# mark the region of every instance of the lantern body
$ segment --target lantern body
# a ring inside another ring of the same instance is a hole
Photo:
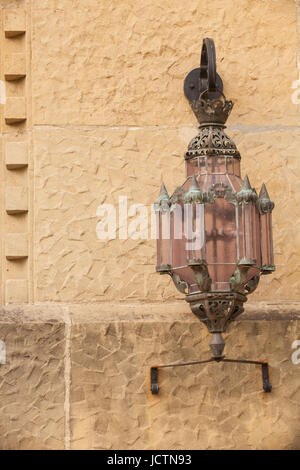
[[[244,311],[243,306],[248,297],[258,286],[260,275],[271,273],[274,269],[271,213],[274,207],[264,183],[258,196],[256,190],[252,188],[247,175],[242,180],[240,168],[240,154],[233,141],[224,131],[226,121],[233,107],[233,102],[224,97],[222,79],[216,72],[216,57],[213,39],[205,38],[202,47],[200,68],[192,70],[185,79],[184,92],[200,125],[198,135],[192,139],[185,154],[186,166],[186,178],[183,184],[177,188],[170,198],[163,184],[155,206],[157,221],[157,272],[170,275],[177,289],[185,294],[192,311],[207,327],[212,334],[211,348],[215,359],[220,360],[225,345],[220,333],[226,330],[228,324]]]
[[[157,272],[170,274],[179,290],[187,294],[186,300],[190,303],[192,310],[208,327],[211,332],[224,331],[228,323],[243,311],[243,304],[246,300],[246,295],[256,289],[261,273],[265,274],[274,270],[271,219],[271,212],[274,207],[264,186],[258,198],[256,191],[251,186],[247,175],[242,181],[240,170],[240,155],[233,141],[224,132],[224,124],[200,125],[200,132],[190,143],[185,155],[186,163],[186,181],[169,196],[164,185],[156,205],[158,228]]]

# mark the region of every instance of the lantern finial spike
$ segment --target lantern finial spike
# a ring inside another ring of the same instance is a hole
[[[162,183],[161,188],[158,199],[157,200],[154,205],[155,210],[159,210],[162,208],[169,208],[170,202],[170,198],[167,191],[165,186],[164,183]]]
[[[200,188],[195,175],[193,175],[191,179],[190,184],[189,191],[185,194],[184,199],[184,203],[188,204],[193,202],[196,203],[202,203],[203,201],[203,194]]]
[[[250,190],[252,189],[251,186],[247,173],[246,175],[243,182],[241,189],[244,190]]]
[[[170,199],[166,188],[164,183],[163,181],[161,187],[158,200],[160,201],[163,200],[168,200]]]
[[[191,179],[189,191],[201,191],[195,175],[193,175]]]
[[[270,199],[269,196],[265,183],[263,183],[260,191],[259,196],[260,198],[269,199]]]
[[[264,183],[263,183],[259,194],[258,205],[261,213],[271,213],[274,208],[274,204],[270,199],[268,192]]]
[[[256,191],[252,188],[247,174],[244,179],[242,184],[241,189],[237,194],[237,199],[240,204],[242,202],[247,203],[251,202],[256,202],[257,198],[257,194]]]

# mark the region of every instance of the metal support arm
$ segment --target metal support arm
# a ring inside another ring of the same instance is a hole
[[[218,362],[241,363],[247,364],[262,365],[262,377],[263,389],[265,393],[270,393],[272,389],[269,376],[269,366],[268,362],[260,361],[245,360],[233,359],[227,359],[223,356],[219,358],[213,357],[207,360],[191,362],[170,364],[154,366],[151,367],[150,371],[151,393],[154,394],[158,394],[159,390],[158,379],[158,370],[163,368],[174,367],[179,367],[193,365],[203,364],[213,362]]]
[[[223,92],[223,83],[221,78],[216,71],[216,55],[214,41],[209,38],[204,38],[200,58],[200,67],[192,70],[185,79],[184,86],[184,92],[186,97],[190,102],[199,99],[200,95],[206,92],[210,98],[216,98]]]

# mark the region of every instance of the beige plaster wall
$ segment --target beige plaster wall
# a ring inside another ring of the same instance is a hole
[[[189,0],[120,0],[0,0],[0,98],[1,156],[0,177],[0,302],[3,306],[0,316],[0,338],[7,346],[7,363],[0,366],[1,448],[300,448],[299,405],[299,366],[291,363],[292,343],[300,338],[299,325],[299,147],[300,143],[299,106],[292,102],[293,84],[299,78],[298,57],[300,32],[298,0]],[[197,133],[196,122],[182,91],[184,76],[198,65],[203,36],[215,38],[218,71],[223,78],[225,95],[236,102],[226,130],[234,139],[242,155],[242,171],[248,173],[252,185],[259,189],[264,180],[275,203],[274,218],[275,273],[262,279],[241,320],[231,327],[226,348],[228,356],[270,360],[274,390],[270,395],[262,394],[259,371],[246,366],[210,365],[202,369],[170,371],[161,375],[162,391],[158,397],[149,396],[147,380],[150,364],[201,358],[208,353],[208,337],[204,328],[197,323],[169,279],[155,274],[155,243],[152,239],[99,241],[96,233],[98,205],[105,203],[118,204],[120,196],[128,196],[128,204],[144,203],[150,211],[163,178],[170,193],[184,180],[184,152],[190,139]]]
[[[300,406],[299,365],[292,363],[293,341],[300,336],[300,319],[299,304],[289,303],[286,307],[265,303],[259,305],[260,312],[264,311],[265,315],[257,314],[258,304],[254,303],[226,335],[226,354],[232,358],[269,359],[273,390],[269,395],[263,392],[260,366],[223,363],[164,369],[159,371],[159,395],[151,395],[149,388],[149,366],[158,364],[196,360],[208,358],[208,333],[189,311],[176,302],[163,309],[157,304],[121,306],[117,304],[59,306],[47,305],[31,307],[5,307],[1,312],[0,333],[7,346],[7,364],[0,366],[1,422],[0,449],[9,449],[253,449],[300,449]]]

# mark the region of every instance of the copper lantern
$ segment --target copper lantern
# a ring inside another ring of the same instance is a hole
[[[247,177],[241,178],[240,165],[241,156],[234,142],[224,131],[226,122],[234,103],[224,97],[222,79],[216,72],[216,64],[214,42],[210,39],[205,39],[203,43],[200,68],[193,70],[186,78],[184,86],[185,94],[199,123],[199,134],[192,139],[184,156],[186,163],[186,180],[170,196],[163,184],[155,206],[158,230],[157,249],[157,271],[161,274],[169,274],[178,290],[186,295],[185,299],[190,305],[192,311],[213,335],[210,344],[214,358],[221,358],[224,347],[224,341],[221,334],[234,319],[243,312],[247,296],[255,290],[262,275],[274,272],[272,232],[272,211],[275,205],[270,199],[264,183],[258,195]]]

